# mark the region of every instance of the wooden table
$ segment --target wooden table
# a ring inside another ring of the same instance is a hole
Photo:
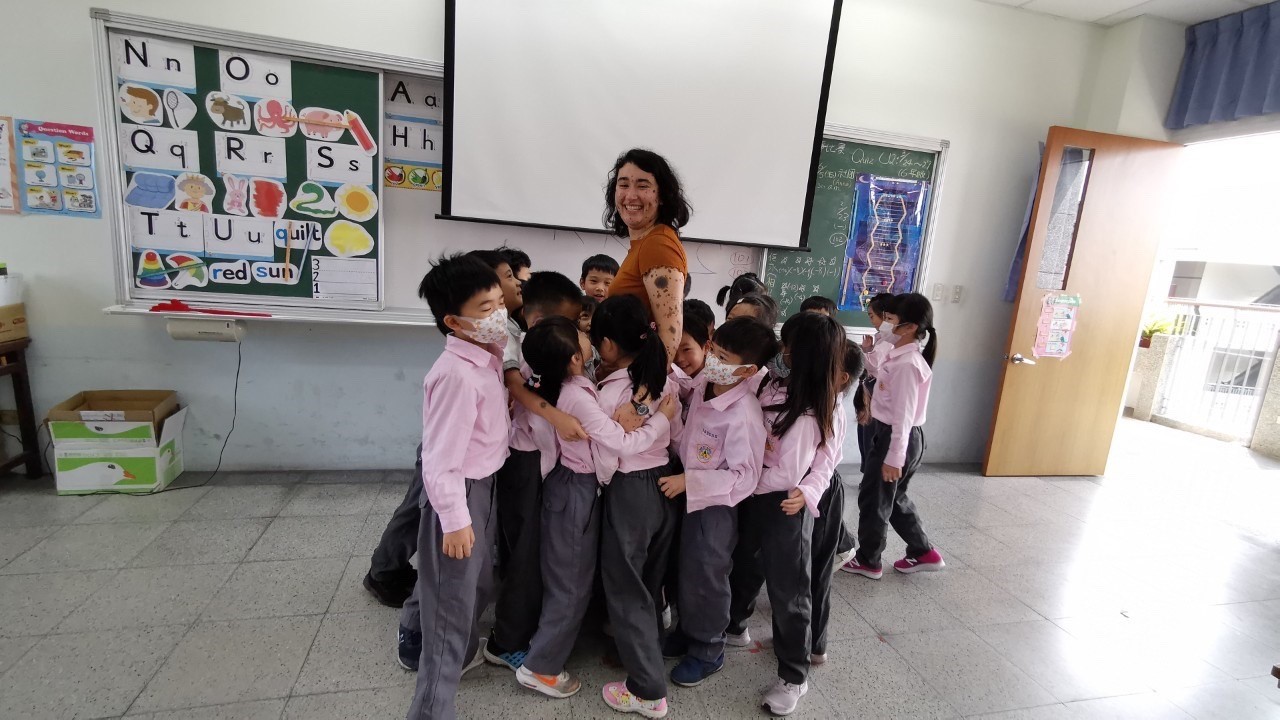
[[[42,474],[42,463],[39,450],[37,428],[25,353],[31,342],[29,337],[12,341],[0,343],[0,377],[7,376],[12,378],[15,399],[18,413],[22,452],[0,465],[0,475],[6,474],[21,465],[25,464],[27,478],[39,478]]]

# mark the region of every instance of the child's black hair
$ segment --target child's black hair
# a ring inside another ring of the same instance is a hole
[[[937,337],[937,332],[933,324],[933,311],[930,301],[924,295],[917,293],[907,293],[896,297],[896,306],[891,312],[897,315],[899,325],[903,324],[912,323],[917,325],[916,339],[922,339],[927,338],[922,354],[927,364],[932,368],[936,355],[938,342]]]
[[[431,263],[431,267],[419,285],[418,295],[428,303],[431,314],[435,317],[437,328],[445,335],[452,334],[443,321],[446,315],[459,315],[464,304],[477,294],[499,285],[498,277],[492,268],[480,259],[469,253],[442,256]]]
[[[865,377],[865,361],[863,353],[857,343],[849,342],[846,345],[846,352],[844,360],[844,371],[850,380],[841,387],[841,392],[847,392],[851,387],[853,390],[852,403],[856,413],[862,413],[866,408],[866,399],[863,392],[863,381]]]
[[[768,290],[756,273],[749,272],[742,274],[735,278],[731,285],[724,286],[717,292],[716,303],[728,309],[742,296],[751,293],[764,293]]]
[[[557,404],[563,384],[569,378],[569,365],[573,357],[580,354],[579,334],[576,323],[560,316],[552,316],[544,319],[527,332],[522,343],[522,357],[533,373],[528,383],[533,392],[552,405]]]
[[[524,268],[531,268],[531,259],[529,255],[520,249],[510,247],[504,244],[494,251],[500,254],[511,268],[513,273],[517,273]]]
[[[578,285],[569,278],[560,273],[552,271],[539,271],[531,274],[522,291],[524,313],[528,316],[532,312],[550,313],[564,304],[579,303],[583,295]]]
[[[791,317],[784,325],[782,333],[784,347],[789,357],[787,364],[791,371],[787,378],[773,380],[786,385],[787,391],[786,400],[764,409],[778,412],[770,430],[775,437],[782,437],[803,415],[812,414],[819,427],[821,436],[820,446],[833,436],[833,424],[839,381],[847,343],[843,329],[833,318],[814,313],[800,313]]]
[[[711,307],[701,300],[691,299],[683,301],[683,332],[689,334],[692,339],[701,346],[706,346],[709,341],[714,330],[715,317]]]
[[[837,307],[834,301],[826,297],[816,295],[808,298],[803,301],[800,307],[801,312],[810,311],[822,311],[834,316],[837,311]]]
[[[757,308],[760,313],[754,319],[770,328],[774,327],[778,323],[779,309],[776,301],[769,295],[757,293],[750,293],[740,297],[728,306],[727,312],[731,312],[736,306],[744,304],[751,305]]]
[[[619,264],[616,259],[608,255],[602,254],[597,254],[586,259],[582,264],[581,281],[585,281],[589,272],[596,271],[616,276],[619,270]]]
[[[467,253],[466,255],[479,259],[492,269],[496,271],[501,265],[505,264],[511,267],[510,262],[501,252],[494,250],[474,250]],[[512,268],[513,273],[515,268]]]
[[[747,364],[761,368],[780,351],[780,344],[772,329],[751,318],[738,318],[728,321],[717,328],[712,338],[713,342],[726,351],[738,355]]]
[[[600,302],[593,295],[583,294],[581,301],[581,312],[593,316]]]
[[[868,304],[868,309],[882,316],[887,313],[894,313],[897,304],[898,296],[891,293],[880,293],[871,298]]]
[[[598,348],[604,339],[611,340],[623,355],[632,358],[628,368],[633,394],[641,394],[642,387],[651,399],[659,398],[664,388],[669,367],[666,349],[642,302],[634,296],[622,295],[607,298],[598,305],[592,318],[590,334],[592,344]]]

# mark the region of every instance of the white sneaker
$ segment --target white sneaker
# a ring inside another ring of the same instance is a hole
[[[843,565],[853,558],[856,553],[856,548],[852,548],[844,553],[838,553],[835,557],[834,564],[832,570],[833,574],[838,571],[841,567]]]
[[[790,684],[779,678],[773,687],[764,693],[762,697],[762,707],[774,714],[780,716],[788,715],[795,711],[801,697],[807,693],[808,689],[807,681],[799,685]]]
[[[547,676],[534,673],[522,665],[516,672],[516,679],[523,686],[554,698],[561,699],[570,697],[578,692],[581,688],[580,682],[564,670],[556,676]]]
[[[485,664],[485,653],[487,642],[487,638],[481,640],[475,655],[467,665],[465,665],[462,671],[462,676],[464,676],[469,672]]]
[[[726,645],[737,647],[751,647],[752,641],[748,629],[744,629],[741,634],[726,633]]]

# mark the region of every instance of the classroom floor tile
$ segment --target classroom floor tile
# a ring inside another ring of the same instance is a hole
[[[945,571],[907,576],[889,570],[881,581],[835,573],[826,665],[812,669],[809,690],[794,718],[1049,720],[1244,720],[1280,718],[1280,692],[1269,672],[1280,659],[1280,523],[1273,500],[1280,497],[1280,464],[1225,445],[1126,419],[1117,437],[1111,475],[1105,478],[985,478],[958,466],[926,466],[912,485],[927,531],[948,561]],[[394,663],[397,611],[377,604],[361,586],[372,550],[412,477],[405,470],[221,473],[206,485],[141,497],[57,497],[50,479],[0,478],[0,717],[145,718],[149,720],[375,720],[404,717],[415,678]],[[584,688],[569,700],[551,700],[520,687],[511,672],[487,665],[467,675],[457,697],[460,718],[618,718],[599,698],[602,684],[625,677],[611,642],[592,621],[567,664]],[[727,652],[726,668],[696,689],[670,687],[671,718],[765,718],[757,700],[776,675],[767,597],[749,622],[754,644]],[[1179,460],[1138,461],[1136,446],[1181,447]],[[858,473],[846,466],[846,522],[855,523]],[[885,564],[901,557],[905,546],[890,532]],[[1243,496],[1273,510],[1232,514]],[[1206,487],[1203,470],[1214,463],[1230,470]],[[190,472],[182,481],[196,486],[208,476]]]

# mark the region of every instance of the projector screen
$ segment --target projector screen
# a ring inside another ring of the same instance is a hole
[[[635,146],[666,156],[680,177],[694,213],[680,233],[686,239],[786,248],[802,248],[816,171],[840,9],[840,0],[518,0],[449,0],[446,30],[445,178],[441,217],[601,232],[606,178],[619,154]]]

